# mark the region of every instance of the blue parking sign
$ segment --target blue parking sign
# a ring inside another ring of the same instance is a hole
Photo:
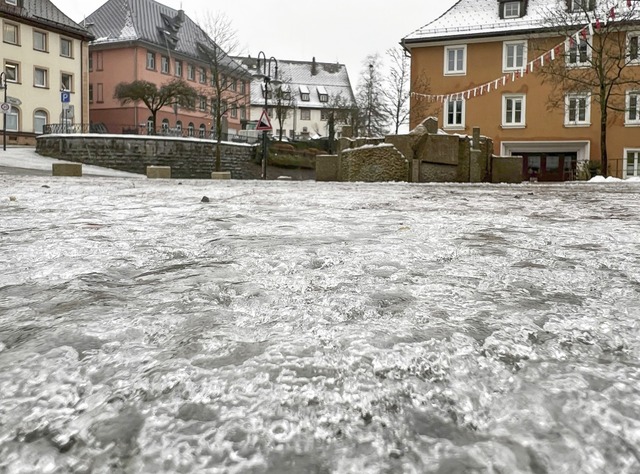
[[[70,101],[70,92],[66,91],[62,91],[61,94],[61,102],[64,103],[69,103]]]

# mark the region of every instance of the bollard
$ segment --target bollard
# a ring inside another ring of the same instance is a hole
[[[231,172],[229,171],[223,171],[219,172],[211,172],[211,179],[216,180],[227,180],[231,179]]]
[[[147,166],[147,178],[152,179],[171,179],[171,166]]]
[[[82,176],[82,163],[52,163],[52,176],[80,177]]]

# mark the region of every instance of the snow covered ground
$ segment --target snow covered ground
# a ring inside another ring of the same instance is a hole
[[[0,472],[388,473],[515,472],[637,473],[640,469],[640,187],[637,182],[503,185],[348,184],[289,181],[192,181],[123,179],[111,176],[74,178],[0,174]]]

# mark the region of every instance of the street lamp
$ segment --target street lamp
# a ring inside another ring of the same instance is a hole
[[[267,60],[265,53],[260,51],[257,58],[257,73],[253,76],[264,81],[264,96],[265,100],[264,107],[264,114],[268,117],[268,100],[269,84],[276,86],[282,82],[277,79],[278,75],[278,61],[272,56]],[[267,138],[268,129],[263,130],[262,170],[262,179],[266,180],[267,176],[268,136]],[[272,62],[274,66],[274,75],[272,79],[271,72]]]
[[[3,107],[7,107],[7,88],[8,88],[6,76],[6,72],[2,71],[4,72],[0,72],[0,88],[4,89],[4,94]],[[3,110],[3,151],[6,151],[6,138],[7,118],[7,114],[10,110]]]

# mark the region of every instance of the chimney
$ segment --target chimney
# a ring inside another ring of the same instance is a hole
[[[185,19],[185,14],[184,10],[181,9],[178,11],[177,20],[180,24],[184,23]]]
[[[311,71],[311,75],[314,76],[317,74],[317,66],[315,57],[312,58]]]

